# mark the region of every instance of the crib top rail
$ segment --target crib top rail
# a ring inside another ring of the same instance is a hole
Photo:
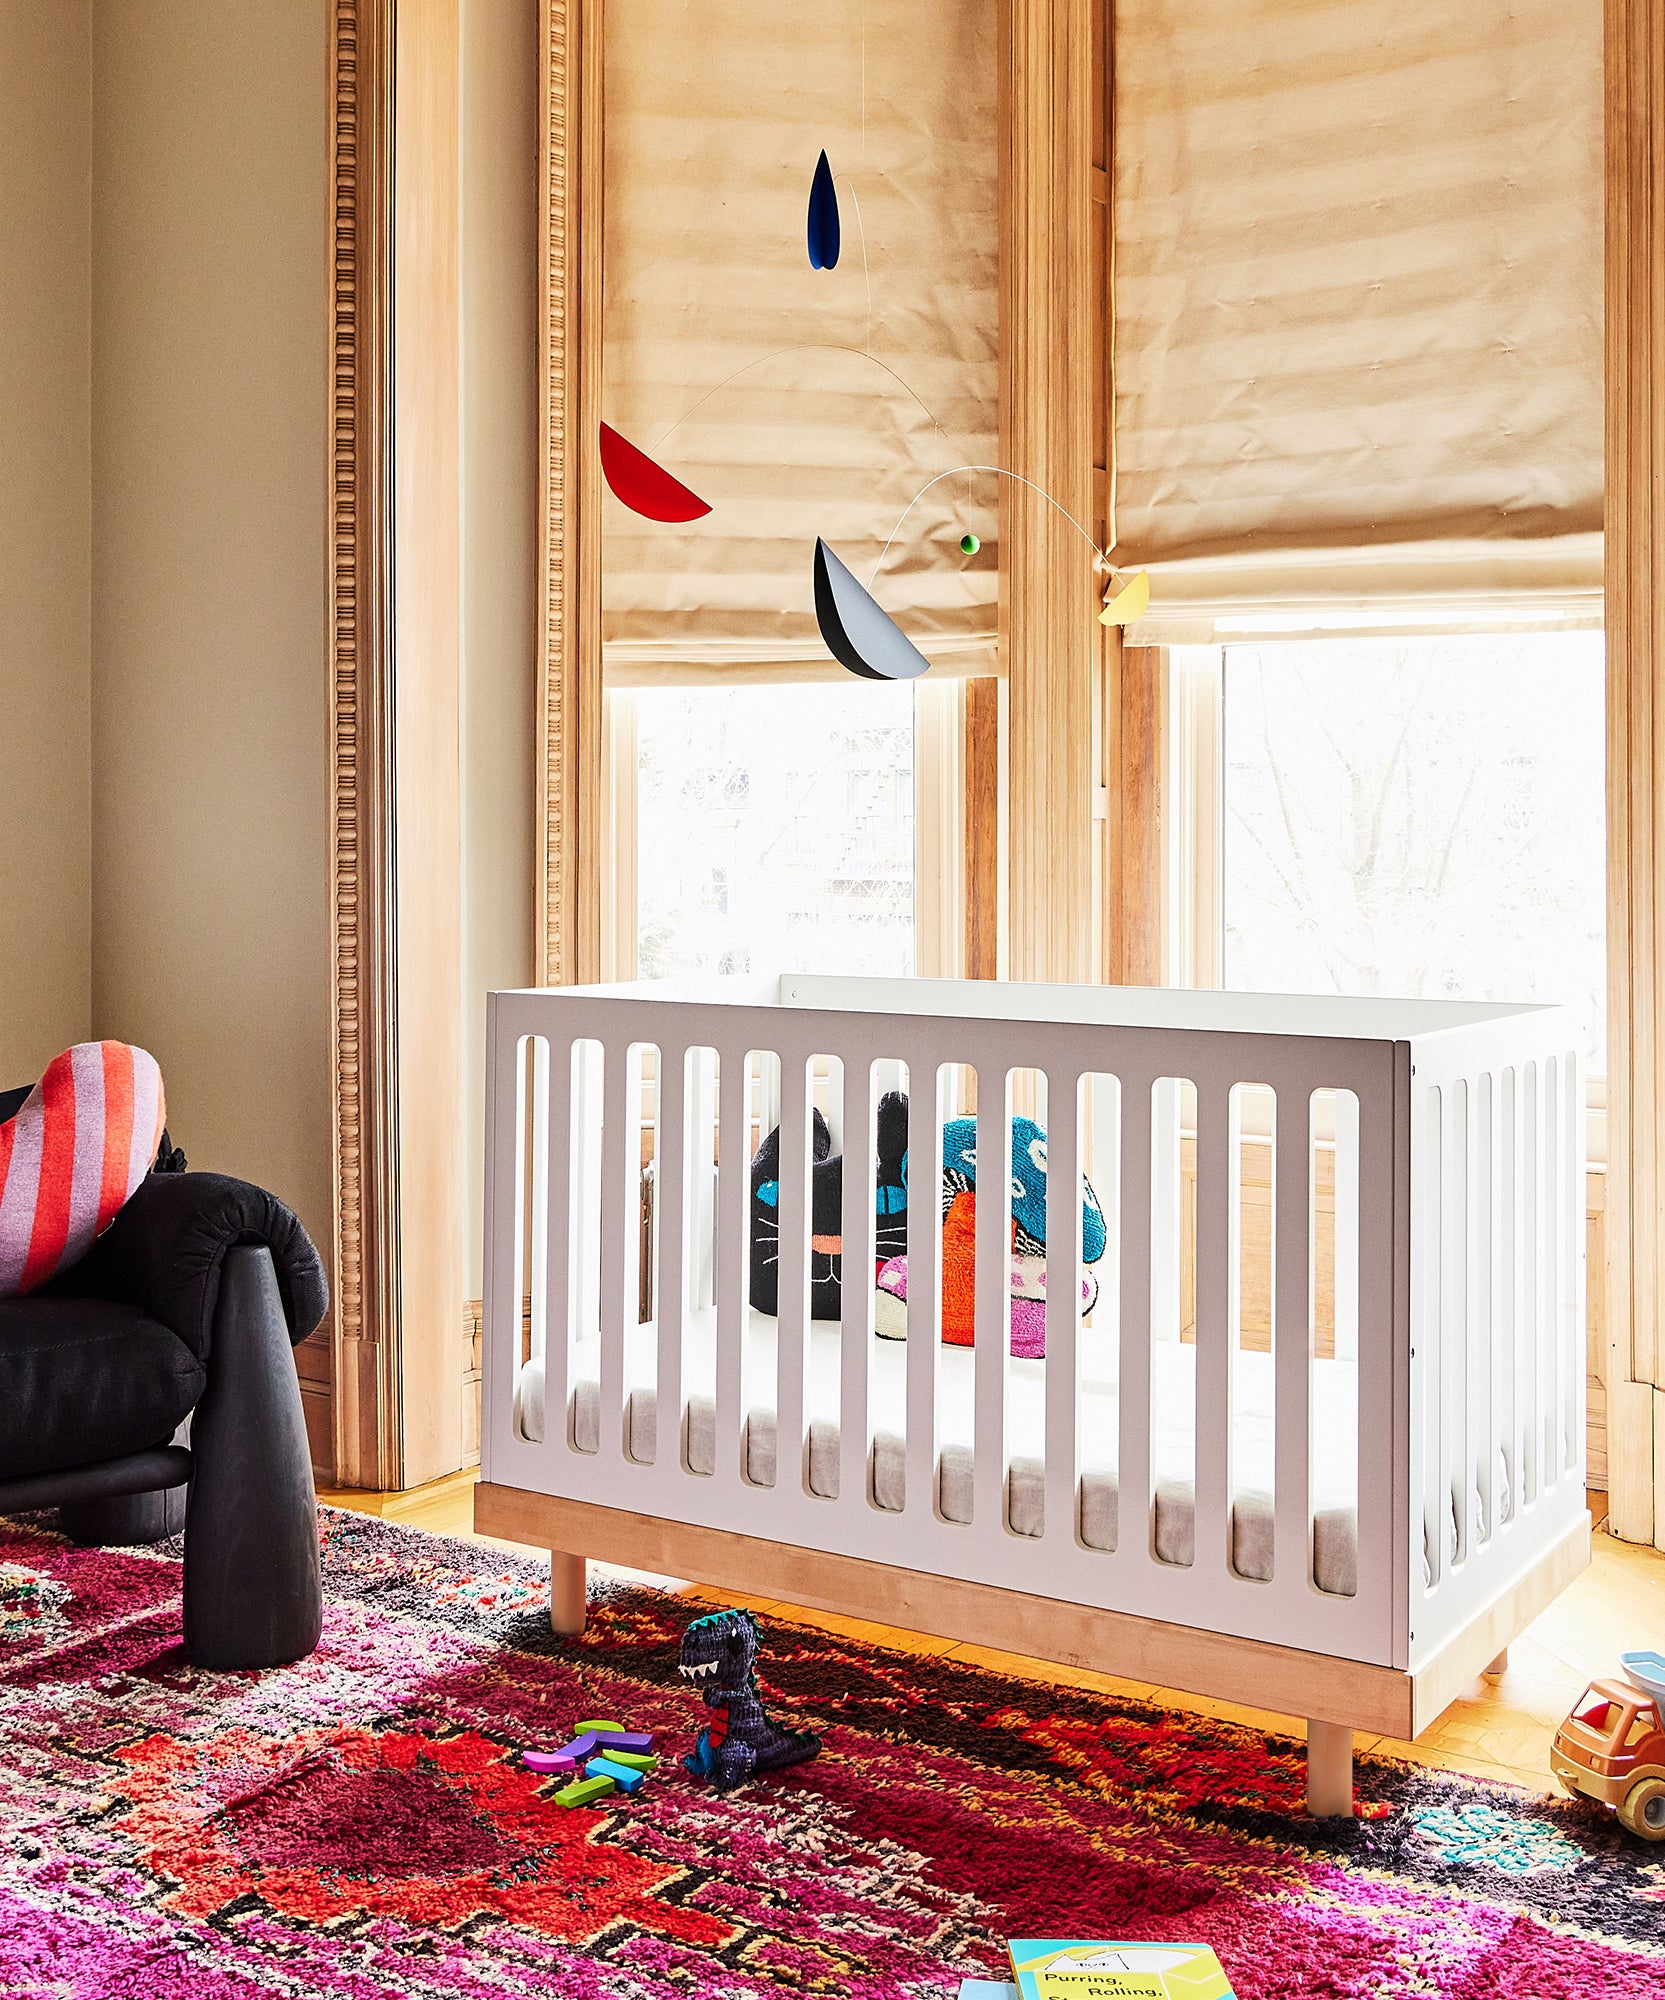
[[[616,1000],[736,1008],[874,1014],[897,1018],[990,1021],[1013,1025],[1046,1024],[1406,1044],[1479,1029],[1517,1027],[1548,1032],[1566,1009],[1539,1003],[1464,1002],[1386,997],[1278,994],[1170,988],[782,973],[778,976],[738,975],[516,990],[514,998],[550,995],[569,1001]]]

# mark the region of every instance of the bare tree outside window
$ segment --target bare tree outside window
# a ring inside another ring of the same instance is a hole
[[[643,690],[635,696],[638,751],[638,967],[642,977],[785,970],[894,976],[914,971],[914,721],[912,688],[852,681],[828,684]]]
[[[1226,985],[1240,989],[1571,1003],[1578,1009],[1593,1070],[1605,1071],[1604,647],[1600,633],[1301,642],[1227,648],[1225,669],[1224,910]]]

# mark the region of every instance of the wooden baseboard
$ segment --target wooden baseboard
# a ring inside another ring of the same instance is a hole
[[[376,1491],[367,1489],[321,1488],[318,1496],[321,1503],[387,1520],[421,1526],[430,1524],[423,1518],[437,1512],[454,1520],[454,1513],[478,1479],[477,1471],[466,1468],[421,1486],[403,1490]],[[443,1531],[456,1532],[447,1522]]]

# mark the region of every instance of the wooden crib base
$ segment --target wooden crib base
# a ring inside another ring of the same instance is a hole
[[[1289,1715],[1309,1724],[1308,1803],[1315,1815],[1350,1811],[1352,1738],[1355,1731],[1407,1739],[1420,1735],[1589,1563],[1591,1529],[1587,1514],[1430,1660],[1411,1672],[1191,1628],[483,1482],[475,1489],[475,1528],[482,1533],[552,1551],[552,1618],[558,1630],[582,1630],[583,1560],[596,1560],[1000,1650]]]

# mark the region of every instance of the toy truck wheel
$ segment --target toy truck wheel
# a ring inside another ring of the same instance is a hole
[[[1665,1779],[1650,1776],[1633,1785],[1617,1809],[1618,1818],[1627,1829],[1649,1841],[1665,1841]]]

